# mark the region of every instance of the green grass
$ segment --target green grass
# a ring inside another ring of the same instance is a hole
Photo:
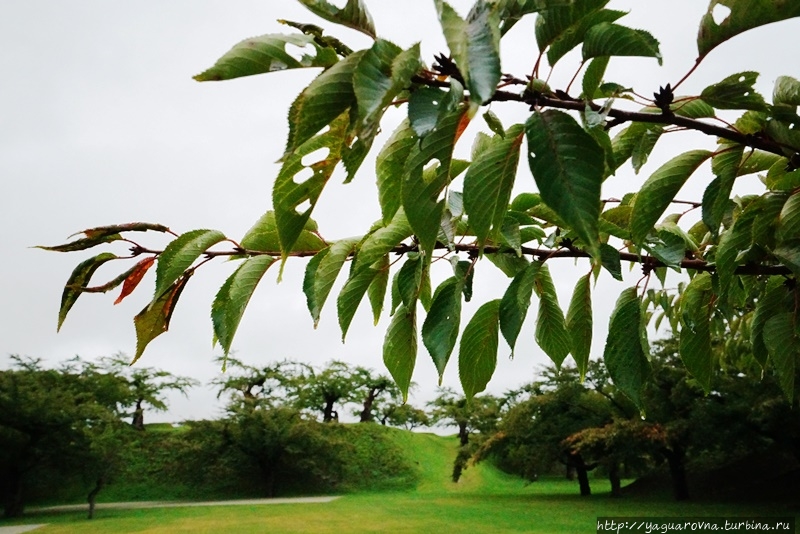
[[[504,474],[487,463],[469,467],[458,485],[449,481],[451,464],[456,444],[455,439],[431,435],[396,432],[394,437],[415,463],[420,480],[415,490],[350,494],[330,503],[129,510],[98,510],[95,521],[85,521],[85,513],[33,514],[16,523],[48,523],[42,534],[73,533],[166,533],[193,532],[280,533],[305,532],[326,533],[359,532],[509,533],[513,532],[560,533],[594,532],[597,516],[700,516],[789,515],[796,512],[778,506],[695,503],[677,503],[668,499],[638,498],[611,499],[608,495],[608,484],[602,480],[592,480],[593,497],[583,498],[577,495],[577,483],[560,479],[544,479],[526,486],[520,479]],[[0,522],[0,526],[12,523]]]

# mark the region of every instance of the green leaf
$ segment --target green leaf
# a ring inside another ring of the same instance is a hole
[[[734,221],[733,226],[721,234],[716,253],[717,274],[719,278],[720,295],[725,296],[731,285],[737,264],[737,259],[739,252],[750,247],[753,239],[752,234],[753,223],[760,212],[758,201],[753,201]]]
[[[504,138],[505,136],[505,130],[503,126],[501,121],[497,115],[489,109],[487,109],[482,116],[490,130],[497,135]]]
[[[314,67],[328,68],[339,60],[333,48],[320,46],[315,41],[313,36],[298,34],[287,35],[279,34],[269,34],[247,39],[237,44],[220,58],[212,67],[193,77],[197,81],[218,81],[290,69]],[[312,55],[304,54],[298,60],[286,51],[286,44],[302,48],[311,47]]]
[[[409,310],[402,304],[395,313],[386,333],[383,348],[383,361],[401,392],[403,397],[403,402],[406,402],[416,359],[417,347],[416,319],[414,308]]]
[[[267,254],[246,259],[223,284],[216,295],[211,308],[211,317],[215,336],[227,356],[230,352],[233,339],[245,310],[251,298],[256,287],[269,267],[274,263],[275,259]]]
[[[621,267],[620,254],[618,250],[612,246],[607,244],[602,244],[600,248],[601,261],[602,267],[606,269],[616,280],[623,281]]]
[[[422,87],[412,92],[409,98],[408,109],[408,119],[411,128],[414,134],[421,138],[433,131],[437,124],[443,111],[445,115],[447,111],[444,103],[448,93],[441,89],[433,87]]]
[[[600,9],[582,18],[566,31],[553,41],[548,50],[547,57],[548,63],[552,66],[570,51],[583,42],[590,30],[601,23],[610,23],[620,18],[626,14],[625,12],[605,9]]]
[[[273,186],[272,197],[279,240],[284,261],[306,227],[323,189],[341,158],[343,145],[349,120],[349,113],[344,113],[331,123],[329,130],[308,140],[286,157]],[[304,157],[321,150],[326,152],[319,160],[308,165],[303,164]],[[295,178],[306,169],[313,174],[299,183]]]
[[[459,377],[466,397],[470,399],[484,390],[494,372],[496,365],[499,340],[498,329],[500,300],[496,299],[485,303],[475,313],[465,328],[459,347]]]
[[[782,241],[786,242],[794,240],[800,240],[800,192],[794,192],[789,198],[783,206],[779,216],[779,234]]]
[[[400,124],[380,151],[376,159],[376,170],[379,200],[383,217],[384,224],[388,225],[401,205],[401,190],[406,162],[418,139],[407,118]]]
[[[683,100],[676,97],[676,101],[671,104],[670,108],[676,115],[693,119],[706,118],[713,118],[716,114],[714,108],[699,98],[692,98],[688,100]]]
[[[787,76],[779,76],[776,80],[773,92],[773,104],[778,105],[796,106],[800,105],[800,81],[794,78]]]
[[[712,159],[712,170],[716,177],[705,190],[702,203],[702,220],[711,231],[714,238],[718,236],[719,228],[730,204],[730,197],[734,183],[736,179],[744,150],[744,146],[733,146],[728,150],[715,154]]]
[[[590,250],[596,250],[598,245],[598,220],[600,212],[600,189],[605,169],[603,149],[569,114],[554,110],[548,110],[541,113],[534,113],[525,124],[529,151],[529,165],[544,202],[572,228]]]
[[[784,244],[772,250],[772,254],[785,266],[789,268],[796,277],[800,277],[800,242],[795,241],[791,243]]]
[[[337,299],[337,307],[339,323],[342,333],[343,343],[350,325],[364,294],[371,290],[370,299],[377,299],[380,294],[380,307],[377,311],[373,308],[376,325],[382,310],[382,306],[388,280],[388,255],[381,260],[369,268],[354,272],[351,268],[351,274],[342,289]],[[372,297],[374,292],[376,296]]]
[[[774,22],[800,16],[800,4],[792,1],[757,0],[715,0],[710,3],[708,11],[702,18],[697,39],[699,58],[703,57],[718,45],[736,35],[745,31]],[[728,15],[719,25],[714,21],[713,11],[717,5],[722,5],[731,9]]]
[[[486,254],[485,257],[490,261],[507,276],[512,278],[528,267],[530,263],[526,258],[517,256],[516,253],[510,253],[501,252],[497,253]]]
[[[794,301],[793,294],[786,286],[782,277],[770,277],[763,291],[763,296],[757,301],[750,327],[750,339],[754,358],[758,361],[762,368],[766,367],[768,351],[764,328],[769,319],[784,312],[788,312],[794,310]]]
[[[323,72],[304,89],[292,104],[289,113],[289,133],[284,160],[293,154],[297,149],[315,136],[320,130],[329,125],[352,106],[356,103],[353,85],[353,76],[356,68],[366,51],[359,51],[348,56]]]
[[[580,375],[581,381],[584,380],[588,366],[591,350],[593,324],[591,290],[591,274],[587,274],[578,280],[569,306],[566,318],[566,329],[569,334],[570,350]]]
[[[302,4],[315,14],[327,21],[346,26],[361,32],[373,38],[376,38],[376,32],[373,19],[367,9],[363,0],[347,0],[346,4],[343,8],[339,8],[326,0],[299,0]]]
[[[246,250],[271,253],[276,256],[280,254],[281,249],[276,220],[274,211],[270,210],[263,215],[248,231],[239,243]],[[315,221],[308,219],[295,242],[292,248],[292,252],[318,252],[328,245],[316,234],[317,226]]]
[[[156,269],[156,286],[152,305],[157,301],[159,297],[171,287],[198,258],[212,246],[226,239],[223,233],[216,230],[199,229],[184,233],[168,244],[158,258]]]
[[[796,367],[800,342],[797,335],[794,314],[786,312],[775,315],[766,322],[763,330],[765,343],[776,372],[780,386],[790,405],[794,398]]]
[[[541,263],[535,262],[517,274],[509,285],[501,300],[499,311],[499,319],[501,332],[511,349],[513,354],[516,342],[530,305],[534,285]]]
[[[520,149],[523,137],[523,125],[513,125],[503,137],[497,135],[492,138],[488,147],[473,160],[464,178],[464,206],[471,226],[477,238],[481,250],[490,234],[497,235],[502,225],[509,204],[518,166]]]
[[[566,5],[554,5],[540,13],[536,20],[535,35],[540,52],[544,52],[547,48],[559,38],[570,39],[571,35],[582,36],[585,32],[585,26],[583,32],[578,31],[587,16],[599,10],[607,4],[609,0],[587,0],[578,2],[570,2]],[[553,67],[554,62],[548,59]]]
[[[711,304],[713,296],[711,277],[708,273],[700,273],[695,276],[686,288],[681,297],[680,310],[681,315],[680,352],[681,358],[688,372],[694,377],[708,394],[709,390],[714,367],[714,362],[711,344],[711,331],[710,327],[711,313]]]
[[[570,351],[570,337],[567,331],[563,312],[559,304],[555,288],[547,266],[543,263],[537,272],[534,289],[539,299],[539,308],[535,336],[536,342],[554,363],[558,369]]]
[[[651,253],[663,263],[667,266],[672,268],[678,272],[681,272],[681,261],[685,258],[686,248],[686,243],[682,236],[678,236],[671,232],[659,229],[658,232],[658,240],[654,246],[648,248]]]
[[[402,187],[402,203],[407,219],[420,243],[421,250],[429,254],[433,250],[438,236],[444,210],[444,201],[439,200],[440,193],[450,182],[450,166],[455,143],[463,127],[462,120],[466,119],[465,109],[459,109],[446,115],[439,123],[436,129],[422,139],[418,147],[414,148],[408,162],[406,175]],[[426,166],[434,160],[438,160],[438,165],[429,179],[424,172]]]
[[[372,266],[378,271],[368,289],[368,295],[373,315],[373,322],[376,326],[380,319],[383,309],[385,297],[388,285],[390,264],[390,260],[388,254]]]
[[[767,109],[766,103],[761,95],[756,92],[754,86],[759,74],[755,72],[749,71],[731,75],[720,82],[703,89],[700,96],[703,101],[718,109],[742,109],[762,111]]]
[[[613,171],[618,168],[636,153],[638,158],[633,162],[636,173],[646,161],[655,144],[663,131],[663,125],[652,123],[635,122],[617,134],[612,140],[612,146],[614,153],[614,164]]]
[[[422,339],[432,358],[439,376],[439,385],[441,385],[443,374],[457,340],[460,326],[461,304],[463,280],[452,276],[440,284],[435,291],[430,308],[422,327]]]
[[[359,240],[358,237],[337,241],[316,255],[307,265],[303,285],[303,289],[307,299],[308,307],[316,328],[319,322],[322,309],[341,269],[354,250]]]
[[[633,241],[638,244],[643,243],[646,237],[661,216],[689,177],[698,167],[713,154],[707,150],[694,150],[677,156],[656,170],[644,184],[637,195],[631,216],[630,226]]]
[[[584,97],[588,100],[593,100],[596,92],[602,82],[603,77],[610,59],[608,56],[600,56],[591,60],[584,74],[582,82],[582,88]]]
[[[142,355],[148,344],[157,337],[168,330],[170,320],[181,293],[194,271],[188,271],[180,276],[174,283],[140,311],[134,318],[134,323],[137,340],[136,352],[130,365],[134,365]]]
[[[119,257],[111,253],[101,253],[78,264],[73,271],[67,281],[63,290],[61,300],[58,318],[57,331],[59,331],[68,313],[75,303],[83,291],[88,285],[92,276],[97,269],[105,263]]]
[[[373,264],[388,253],[405,239],[412,235],[412,230],[402,209],[399,209],[395,214],[391,222],[385,227],[379,228],[370,234],[365,238],[356,254],[354,271],[365,269]]]
[[[585,34],[582,52],[584,61],[594,57],[611,56],[628,56],[653,57],[658,60],[659,66],[663,63],[657,40],[647,31],[634,29],[608,22],[602,22],[591,27]]]
[[[634,170],[637,174],[646,163],[657,142],[660,138],[664,130],[663,125],[653,125],[642,130],[641,135],[634,143],[632,147],[631,159]],[[634,130],[639,130],[639,128],[634,128]]]
[[[414,257],[409,257],[397,273],[397,279],[398,289],[402,304],[409,309],[414,307],[420,295],[424,268],[424,261],[418,256]]]
[[[642,322],[641,303],[635,287],[624,289],[618,300],[610,319],[607,340],[604,353],[604,360],[610,376],[615,385],[642,410],[644,406],[642,397],[644,389],[651,372],[650,365],[644,349],[640,334],[640,327]]]

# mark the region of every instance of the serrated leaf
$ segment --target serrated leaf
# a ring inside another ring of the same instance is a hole
[[[525,124],[529,153],[529,164],[543,201],[576,232],[589,250],[596,250],[599,238],[597,224],[600,212],[600,189],[605,169],[604,152],[595,140],[568,114],[554,110],[534,113]]]
[[[564,314],[559,304],[555,288],[547,266],[542,264],[537,273],[534,285],[534,289],[539,299],[539,306],[535,336],[536,341],[540,348],[548,355],[558,369],[570,351],[570,339],[566,329]]]
[[[617,280],[621,281],[623,280],[622,276],[620,255],[619,251],[612,246],[607,244],[601,244],[600,249],[601,265]]]
[[[552,43],[565,34],[577,34],[576,29],[585,17],[597,11],[607,4],[609,0],[588,0],[579,2],[570,2],[565,5],[550,6],[539,14],[536,21],[535,32],[536,39],[540,52],[544,52]]]
[[[348,0],[343,8],[339,8],[326,0],[299,0],[302,4],[315,14],[328,21],[354,29],[363,33],[373,38],[376,38],[376,32],[373,20],[363,0]]]
[[[383,217],[384,224],[388,224],[394,216],[401,204],[401,188],[406,163],[411,152],[418,139],[407,118],[400,124],[380,151],[376,159],[376,170],[379,200]]]
[[[630,28],[608,22],[602,22],[589,28],[583,40],[583,47],[582,52],[584,61],[594,57],[611,56],[628,56],[653,57],[658,60],[659,66],[663,63],[658,41],[647,31]]]
[[[779,277],[770,277],[763,291],[763,296],[757,301],[756,306],[750,326],[750,339],[754,358],[758,361],[762,368],[766,367],[768,351],[764,329],[765,325],[770,318],[784,312],[788,312],[794,310],[794,300],[793,296],[784,283],[783,279]]]
[[[75,303],[83,291],[88,285],[94,272],[105,263],[119,257],[111,253],[102,253],[78,264],[71,274],[66,283],[62,294],[58,318],[57,331],[60,329],[68,313]]]
[[[422,327],[422,336],[423,342],[430,354],[439,375],[439,384],[441,385],[443,374],[457,340],[460,326],[461,304],[463,280],[452,276],[440,284],[433,295],[431,306]]]
[[[763,333],[763,338],[778,377],[778,381],[785,396],[791,405],[793,401],[795,388],[796,364],[798,356],[798,347],[800,347],[800,340],[797,335],[794,314],[786,312],[775,315],[765,322]]]
[[[507,276],[512,278],[528,267],[530,263],[525,257],[520,257],[513,253],[498,252],[497,253],[486,254],[485,257],[490,261]]]
[[[585,378],[590,356],[593,326],[593,321],[591,291],[591,274],[587,274],[579,279],[576,284],[566,317],[566,329],[569,333],[570,351],[578,369],[581,381]]]
[[[446,115],[438,124],[437,128],[422,139],[418,147],[414,147],[408,161],[407,168],[402,186],[402,203],[407,219],[420,243],[421,250],[429,254],[434,248],[438,235],[444,209],[444,201],[439,199],[440,193],[450,182],[450,167],[454,146],[463,127],[462,120],[468,120],[464,109],[459,109]],[[430,178],[425,175],[425,167],[434,160],[438,160],[438,165]]]
[[[614,165],[612,170],[615,170],[632,157],[635,151],[637,154],[637,160],[633,167],[638,171],[646,160],[653,147],[663,131],[663,125],[653,123],[635,122],[618,133],[612,140],[612,146],[614,154]]]
[[[351,322],[363,297],[377,281],[377,285],[383,284],[383,290],[380,294],[380,307],[375,315],[376,325],[382,309],[382,301],[386,288],[386,281],[388,281],[388,256],[385,261],[380,261],[369,268],[355,272],[351,269],[350,276],[344,285],[337,299],[337,307],[339,323],[342,333],[342,341],[344,341]],[[371,293],[369,299],[373,298]],[[376,280],[380,277],[380,281]]]
[[[263,215],[247,232],[240,242],[241,246],[246,250],[269,253],[273,255],[279,255],[281,250],[276,220],[274,211],[270,210]],[[318,252],[328,245],[316,233],[317,227],[316,222],[309,217],[292,247],[292,252]]]
[[[702,202],[702,218],[706,225],[712,231],[712,237],[716,239],[721,224],[730,203],[730,197],[734,183],[738,173],[744,150],[744,146],[734,146],[713,156],[712,161],[712,170],[716,177],[705,190]]]
[[[383,311],[384,303],[388,285],[390,264],[390,260],[388,254],[372,266],[377,269],[377,273],[368,288],[368,298],[370,302],[373,318],[374,325],[378,324],[381,315]]]
[[[699,98],[692,98],[688,100],[683,100],[676,97],[676,101],[671,104],[670,108],[676,115],[693,119],[706,118],[713,118],[716,114],[714,108]]]
[[[749,71],[731,75],[720,82],[705,88],[701,93],[700,98],[710,105],[718,109],[743,109],[759,111],[766,110],[766,104],[762,96],[756,92],[754,86],[759,74],[755,72]]]
[[[464,205],[471,226],[475,233],[481,251],[490,234],[497,235],[502,226],[504,217],[508,207],[517,171],[520,149],[523,137],[523,125],[513,125],[503,137],[497,135],[490,141],[490,145],[475,158],[467,171],[464,181]]]
[[[477,310],[465,328],[459,347],[459,377],[466,397],[470,399],[484,390],[494,372],[496,365],[499,340],[498,330],[500,299],[495,299],[484,304]]]
[[[186,271],[173,284],[140,311],[134,318],[134,323],[137,341],[136,352],[130,365],[134,365],[142,355],[148,344],[154,339],[168,330],[171,317],[180,296],[193,271]]]
[[[663,230],[658,230],[658,240],[653,247],[647,247],[650,253],[667,266],[681,273],[681,261],[685,258],[686,248],[686,243],[682,237]]]
[[[114,302],[114,305],[119,304],[125,298],[133,292],[139,284],[146,273],[152,266],[155,262],[156,258],[153,256],[142,259],[138,262],[126,273],[120,294]]]
[[[370,266],[388,253],[405,239],[412,235],[412,230],[403,210],[399,209],[395,214],[391,222],[387,226],[377,229],[366,237],[357,251],[355,260],[354,271]]]
[[[316,329],[319,322],[321,312],[325,302],[345,262],[354,251],[359,239],[353,238],[336,241],[328,248],[315,255],[320,257],[319,261],[309,261],[305,274],[303,285],[303,290],[306,295],[309,309]]]
[[[517,338],[526,317],[531,301],[535,279],[541,266],[540,262],[535,262],[515,276],[502,297],[499,310],[500,329],[513,354]]]
[[[211,308],[211,317],[215,336],[227,357],[231,349],[233,339],[248,304],[256,287],[268,269],[274,263],[275,258],[265,255],[247,258],[223,284],[216,295]]]
[[[660,138],[664,130],[663,125],[655,125],[645,128],[641,133],[641,136],[633,143],[631,157],[631,161],[634,171],[638,174],[642,167],[645,165],[657,142]]]
[[[672,201],[685,182],[704,161],[711,157],[712,153],[705,150],[694,150],[680,155],[672,159],[653,173],[643,185],[636,197],[636,201],[633,207],[630,223],[632,238],[635,243],[643,243],[647,235]]]
[[[710,392],[710,384],[715,362],[713,357],[711,345],[711,303],[713,295],[711,276],[707,273],[700,273],[693,278],[686,288],[681,297],[680,309],[681,317],[680,346],[680,356],[687,370],[698,382],[706,392]]]
[[[738,34],[757,27],[794,17],[800,16],[800,4],[792,1],[756,0],[715,0],[710,3],[708,11],[703,17],[701,21],[697,39],[699,58],[703,57],[721,43]],[[731,9],[728,15],[719,25],[715,22],[713,12],[716,5],[722,5]]]
[[[642,410],[644,406],[642,397],[644,389],[651,372],[650,364],[644,350],[640,335],[640,326],[642,322],[641,303],[635,287],[624,289],[620,295],[610,319],[607,340],[604,352],[604,360],[610,376],[615,385]]]
[[[550,46],[547,53],[548,62],[552,67],[559,60],[569,52],[584,41],[589,31],[594,27],[602,23],[610,23],[617,20],[626,14],[625,12],[605,9],[601,9],[587,15],[579,20],[554,40]]]
[[[786,243],[772,250],[772,254],[785,266],[791,270],[796,277],[800,277],[800,241],[795,241],[790,243]]]
[[[800,192],[796,192],[789,197],[783,206],[779,216],[779,233],[781,240],[786,242],[794,240],[800,240]]]
[[[358,51],[348,56],[323,72],[304,89],[291,105],[289,113],[289,134],[284,159],[288,158],[300,147],[315,136],[320,130],[329,125],[334,129],[331,123],[356,103],[353,85],[353,76],[356,68],[366,51]]]
[[[773,92],[773,104],[778,105],[796,106],[800,105],[800,81],[789,76],[779,76],[776,80]]]
[[[732,282],[739,252],[750,247],[753,239],[752,234],[753,223],[760,211],[757,201],[753,201],[734,221],[733,226],[721,234],[716,253],[716,263],[719,279],[720,295],[725,296]]]
[[[313,210],[326,184],[342,156],[342,150],[349,121],[349,113],[344,113],[331,123],[329,130],[308,140],[286,157],[273,186],[272,197],[281,252],[284,261],[295,245],[309,221]],[[327,149],[327,153],[318,161],[306,166],[302,161],[304,157],[323,149]],[[313,174],[300,183],[295,180],[296,176],[306,169],[310,169]],[[305,207],[302,213],[297,209]]]
[[[168,290],[201,255],[214,245],[226,239],[223,233],[216,230],[199,229],[184,233],[168,244],[158,258],[156,269],[156,286],[152,304],[154,305],[161,295]]]
[[[610,59],[608,56],[600,56],[591,60],[584,74],[582,81],[582,87],[584,98],[588,100],[593,100],[598,89],[601,83]]]
[[[339,60],[333,48],[320,46],[315,40],[313,36],[300,34],[268,34],[243,40],[217,60],[212,67],[193,77],[197,81],[218,81],[290,69],[314,67],[328,68]],[[285,50],[287,44],[302,48],[311,47],[312,54],[303,54],[301,58],[297,59]]]
[[[407,401],[411,379],[415,364],[417,351],[417,338],[415,309],[408,309],[402,304],[397,310],[387,330],[383,347],[383,362],[403,395],[403,402]]]

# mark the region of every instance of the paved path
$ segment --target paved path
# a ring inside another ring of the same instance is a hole
[[[339,498],[338,496],[322,496],[318,497],[278,498],[240,500],[192,502],[156,501],[121,502],[115,503],[100,503],[96,504],[96,510],[109,509],[131,509],[185,507],[212,506],[270,505],[277,504],[310,503],[327,503]],[[67,505],[43,507],[30,507],[25,510],[32,512],[62,512],[87,510],[88,504],[77,504],[75,505]],[[20,534],[43,527],[43,523],[34,525],[23,525],[0,527],[0,534]]]

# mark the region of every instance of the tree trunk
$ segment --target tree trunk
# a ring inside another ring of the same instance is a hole
[[[674,498],[679,501],[690,499],[685,466],[685,452],[682,446],[675,446],[671,449],[666,449],[664,452],[668,462],[669,470],[672,481]]]
[[[463,421],[458,423],[459,431],[459,436],[460,446],[466,446],[469,442],[469,433],[467,427],[467,422]]]
[[[334,421],[334,414],[336,413],[333,408],[334,407],[335,399],[327,399],[323,411],[323,423],[329,423]],[[338,413],[336,418],[338,419]]]
[[[90,492],[87,499],[89,504],[88,519],[93,519],[96,502],[96,498],[99,493],[104,486],[105,482],[105,475],[100,475],[95,482],[95,486]]]
[[[585,463],[581,455],[579,454],[570,454],[567,465],[573,467],[578,479],[581,496],[591,496],[591,490],[588,476],[589,468]]]
[[[3,500],[4,517],[9,518],[19,517],[23,515],[24,509],[24,503],[22,487],[22,473],[16,470],[12,470],[9,479],[2,482],[4,491]]]
[[[570,481],[573,481],[575,478],[575,468],[570,462],[566,462],[565,465],[565,478]]]
[[[379,392],[376,388],[371,388],[368,393],[363,405],[363,409],[360,415],[360,422],[370,422],[373,420],[372,407],[377,396]]]
[[[144,412],[142,406],[142,399],[137,399],[136,407],[133,415],[132,426],[137,430],[143,431],[145,429],[144,424]]]
[[[609,468],[608,475],[611,486],[611,493],[610,493],[612,497],[622,497],[621,485],[620,468],[619,463],[615,461],[611,461]]]

